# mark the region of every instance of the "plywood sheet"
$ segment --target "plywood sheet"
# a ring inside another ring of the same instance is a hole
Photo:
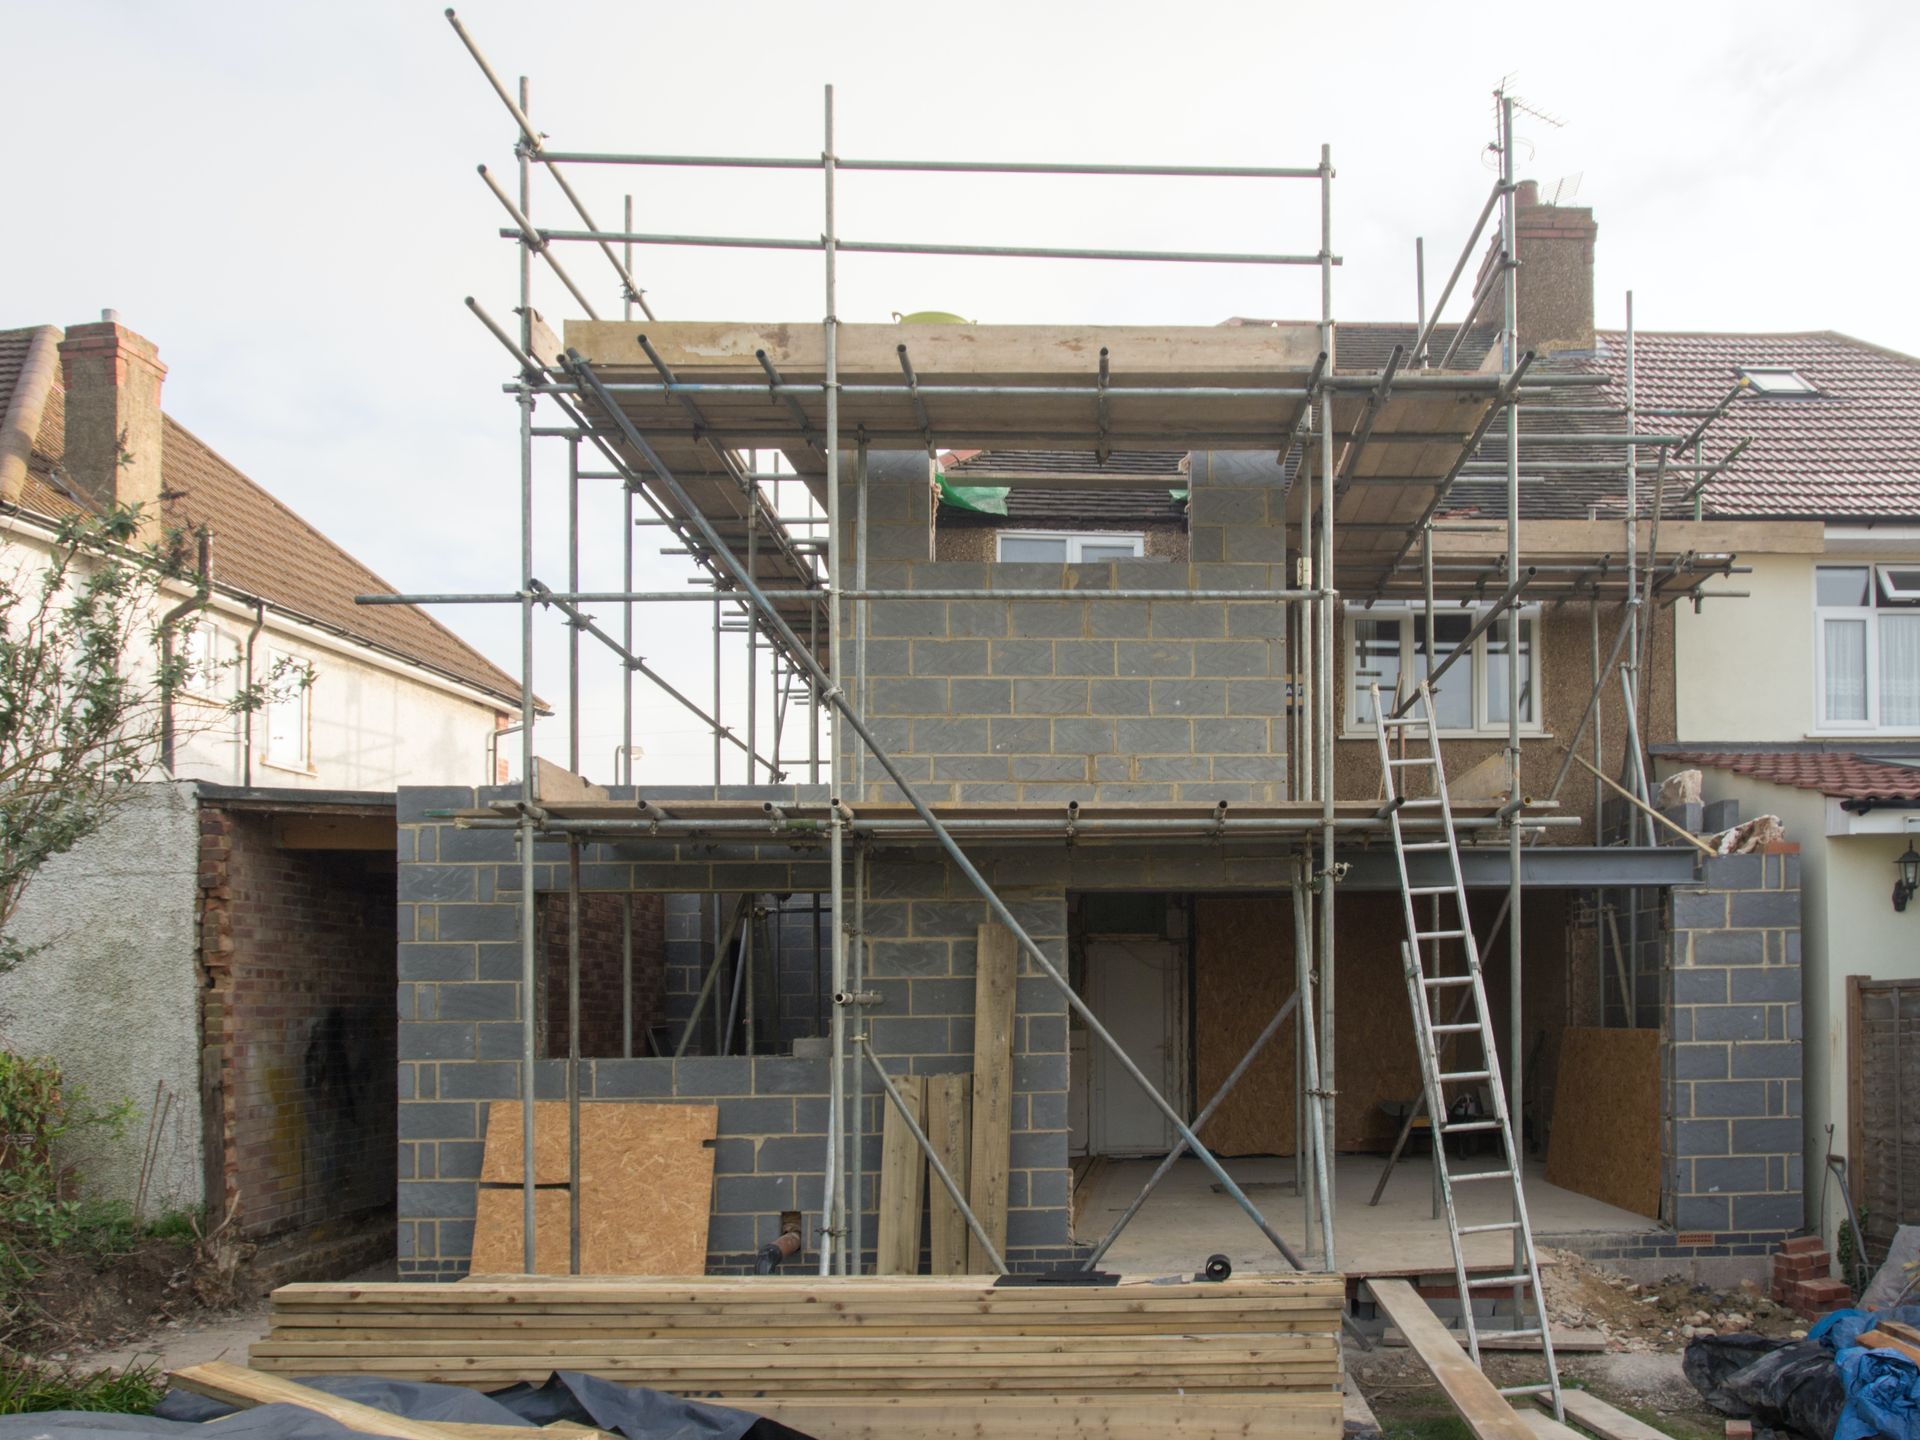
[[[1612,1029],[1577,1027],[1564,1030],[1546,1173],[1548,1182],[1655,1219],[1659,1205],[1659,1031],[1651,1029]]]
[[[1335,1149],[1386,1151],[1398,1127],[1382,1106],[1411,1101],[1421,1089],[1409,1007],[1398,955],[1402,924],[1396,896],[1367,894],[1340,897],[1337,914]],[[1200,899],[1196,914],[1195,986],[1196,1090],[1198,1103],[1205,1104],[1293,988],[1293,924],[1289,900],[1280,897]],[[1203,1142],[1227,1155],[1292,1153],[1294,1146],[1294,1026],[1287,1023],[1200,1134]]]
[[[655,1105],[622,1102],[581,1106],[581,1245],[583,1270],[601,1274],[696,1275],[704,1272],[712,1193],[717,1106]],[[490,1106],[471,1266],[477,1272],[522,1270],[524,1258],[520,1103],[496,1102]],[[564,1186],[567,1176],[567,1111],[561,1101],[536,1104],[535,1183],[543,1187]],[[563,1273],[569,1268],[566,1189],[546,1188],[536,1198],[536,1262],[539,1273]]]

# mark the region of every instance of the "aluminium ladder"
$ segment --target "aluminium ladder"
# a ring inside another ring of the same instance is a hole
[[[1383,813],[1390,823],[1407,937],[1402,954],[1427,1104],[1432,1149],[1449,1235],[1468,1351],[1476,1365],[1481,1365],[1479,1326],[1471,1299],[1476,1292],[1511,1291],[1516,1303],[1516,1325],[1527,1326],[1527,1295],[1534,1313],[1533,1327],[1494,1331],[1503,1337],[1538,1337],[1545,1366],[1545,1382],[1500,1387],[1503,1397],[1550,1395],[1555,1418],[1564,1420],[1561,1389],[1523,1188],[1521,1163],[1489,1015],[1480,957],[1470,921],[1430,687],[1422,680],[1408,714],[1389,717],[1377,684],[1370,688],[1384,785]],[[1509,1274],[1469,1277],[1462,1237],[1495,1232],[1513,1235],[1515,1261]],[[1511,1197],[1511,1220],[1462,1225],[1455,1203],[1456,1185],[1502,1185]],[[1502,1157],[1491,1170],[1458,1169],[1447,1153],[1447,1137],[1497,1131]],[[1491,1093],[1492,1118],[1450,1119],[1449,1087],[1485,1085]],[[1447,882],[1413,885],[1408,870],[1408,854],[1443,853]],[[1478,1040],[1482,1058],[1453,1071],[1443,1069],[1442,1047],[1458,1036]],[[1437,943],[1457,941],[1465,958],[1463,974],[1440,974]],[[1402,812],[1422,813],[1438,818],[1438,829],[1410,841],[1403,828]],[[1431,792],[1416,797],[1406,794],[1406,774],[1424,772],[1430,777]],[[1421,897],[1433,897],[1431,928],[1421,929],[1414,902]],[[1447,991],[1460,991],[1459,1008],[1444,1019],[1435,1010]],[[1423,945],[1436,943],[1433,974],[1423,960]],[[1441,919],[1444,900],[1453,901],[1453,920]],[[1400,755],[1392,754],[1390,735],[1400,740]]]

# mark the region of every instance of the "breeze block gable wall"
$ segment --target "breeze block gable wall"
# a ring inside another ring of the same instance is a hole
[[[1286,606],[1273,600],[1130,600],[1130,590],[1276,590],[1287,587],[1283,478],[1272,454],[1196,453],[1190,493],[1190,559],[1061,566],[932,560],[935,498],[926,456],[890,454],[869,457],[867,586],[885,590],[980,590],[967,599],[885,599],[869,602],[865,652],[865,713],[876,736],[925,799],[958,802],[1267,803],[1285,799]],[[857,737],[842,731],[852,793],[873,800],[900,798],[877,766],[859,757]],[[843,674],[857,677],[856,605],[842,607]],[[1086,598],[1028,599],[1011,592],[1070,588]],[[856,487],[842,483],[843,515],[858,513]]]

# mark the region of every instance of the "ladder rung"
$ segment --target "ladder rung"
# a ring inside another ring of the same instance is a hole
[[[1463,1235],[1518,1230],[1519,1221],[1510,1220],[1502,1222],[1485,1223],[1459,1227],[1456,1233]]]
[[[1402,806],[1409,809],[1418,808],[1429,809],[1439,807],[1442,802],[1437,798],[1423,797],[1402,799]]]
[[[1394,768],[1405,768],[1419,766],[1431,767],[1437,763],[1433,756],[1415,756],[1400,758],[1389,758],[1388,765]]]
[[[1460,1022],[1429,1026],[1431,1033],[1438,1034],[1449,1034],[1473,1032],[1479,1031],[1481,1027],[1478,1022]]]
[[[1487,1080],[1491,1078],[1491,1071],[1480,1070],[1457,1072],[1443,1072],[1438,1075],[1439,1082],[1443,1084]]]
[[[1477,1278],[1470,1276],[1467,1281],[1468,1288],[1509,1287],[1520,1285],[1531,1286],[1531,1277],[1526,1274],[1511,1275]]]
[[[1471,975],[1444,975],[1440,976],[1423,977],[1423,984],[1430,987],[1457,986],[1471,984],[1475,978]]]
[[[1415,939],[1419,941],[1460,938],[1464,937],[1467,932],[1463,929],[1448,929],[1435,931],[1415,931]]]
[[[1412,897],[1439,895],[1452,895],[1457,893],[1455,887],[1450,885],[1428,886],[1409,887],[1406,893]]]
[[[1557,1388],[1549,1383],[1535,1383],[1535,1384],[1500,1387],[1498,1393],[1506,1397],[1551,1393]],[[1496,1335],[1504,1337],[1538,1336],[1540,1332],[1536,1329],[1524,1331],[1490,1331],[1488,1335]]]
[[[1484,1132],[1499,1129],[1502,1123],[1497,1120],[1478,1120],[1442,1126],[1441,1133],[1445,1135],[1474,1132]]]
[[[1400,717],[1383,717],[1380,723],[1386,727],[1399,728],[1424,727],[1429,723],[1426,719],[1419,716],[1409,715]]]
[[[1449,1174],[1449,1179],[1453,1184],[1500,1179],[1511,1179],[1514,1173],[1510,1168],[1506,1170],[1467,1172],[1456,1174]]]
[[[1444,841],[1416,842],[1403,842],[1400,847],[1403,852],[1414,851],[1449,850],[1453,848],[1451,842]]]

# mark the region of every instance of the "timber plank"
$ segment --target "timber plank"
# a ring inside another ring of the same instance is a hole
[[[176,1387],[241,1408],[278,1403],[292,1404],[322,1414],[352,1431],[404,1440],[447,1440],[444,1432],[434,1425],[399,1416],[356,1402],[348,1401],[298,1383],[227,1362],[210,1362],[169,1372],[169,1381]]]
[[[1018,950],[1011,930],[992,922],[979,926],[977,938],[974,1060],[968,1195],[970,1208],[995,1249],[1005,1253],[1007,1228],[1012,1078],[1012,1032],[1015,1015]],[[984,1246],[969,1234],[967,1269],[974,1273],[989,1273],[994,1268]]]
[[[1375,1278],[1367,1283],[1378,1305],[1391,1323],[1398,1327],[1478,1440],[1530,1440],[1534,1433],[1462,1348],[1407,1281]]]
[[[921,1224],[927,1167],[925,1157],[900,1111],[889,1102],[884,1109],[882,1149],[879,1180],[876,1268],[881,1275],[916,1275],[919,1268]],[[923,1129],[926,1112],[926,1077],[905,1075],[890,1077],[904,1108]]]
[[[962,1195],[968,1194],[972,1076],[969,1071],[927,1078],[926,1130],[933,1147]],[[928,1181],[930,1270],[934,1274],[964,1274],[971,1235],[961,1212],[942,1184],[930,1172]]]
[[[1569,1419],[1604,1440],[1670,1440],[1665,1433],[1629,1415],[1589,1392],[1569,1389],[1562,1389],[1563,1411]],[[1535,1403],[1550,1407],[1550,1396],[1538,1396]]]

